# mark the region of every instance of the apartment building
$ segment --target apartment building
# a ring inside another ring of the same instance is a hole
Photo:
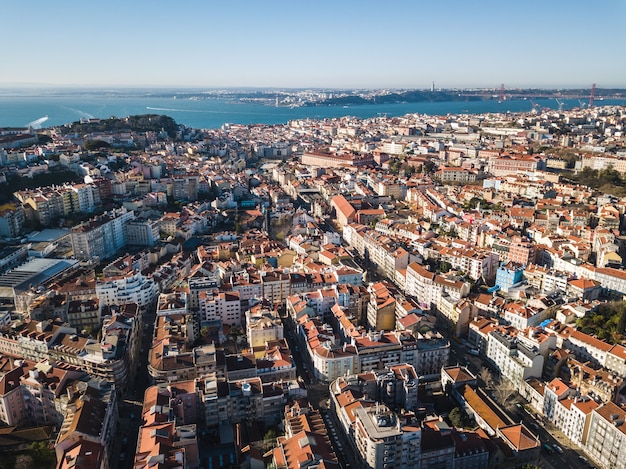
[[[24,209],[16,204],[12,203],[8,203],[0,206],[0,236],[11,238],[17,238],[22,232],[25,219]]]
[[[199,307],[200,317],[204,320],[210,321],[219,320],[224,324],[240,326],[242,324],[241,303],[240,293],[235,291],[226,292],[222,292],[218,290],[210,291],[199,293]]]
[[[96,286],[96,296],[102,301],[104,305],[119,305],[129,303],[134,303],[138,304],[140,308],[145,308],[154,301],[159,293],[158,287],[153,280],[145,277],[140,273],[136,273],[125,277],[115,277],[104,279],[98,279]]]
[[[267,342],[279,340],[283,339],[284,332],[282,322],[276,311],[263,308],[259,303],[245,312],[245,316],[246,334],[248,343],[252,348],[265,346]]]
[[[614,403],[610,402],[592,410],[586,448],[587,453],[598,463],[603,467],[619,469],[626,467],[626,412],[624,408]]]
[[[370,301],[367,307],[367,322],[370,329],[381,331],[390,331],[395,330],[395,321],[396,301],[388,287],[384,284],[379,282],[370,286],[367,291],[370,293]]]
[[[435,173],[435,177],[443,182],[456,182],[463,183],[472,182],[476,180],[476,173],[466,169],[458,167],[442,167]]]
[[[121,208],[107,213],[89,221],[72,228],[70,235],[74,257],[81,260],[107,259],[113,256],[128,243],[125,225],[135,218],[134,212]]]
[[[519,342],[516,337],[518,331],[500,326],[493,329],[488,335],[488,339],[486,351],[486,356],[497,368],[501,374],[513,383],[521,384],[525,380],[530,377],[541,377],[544,361],[544,357],[534,348],[529,348],[525,345]]]
[[[133,246],[153,246],[160,238],[160,224],[158,220],[156,221],[145,220],[147,221],[132,220],[125,223],[127,244]]]

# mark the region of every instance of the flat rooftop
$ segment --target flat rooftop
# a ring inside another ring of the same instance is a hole
[[[44,242],[52,242],[61,238],[69,234],[71,230],[67,229],[46,229],[34,233],[28,237],[29,242],[35,243]]]
[[[79,261],[70,259],[29,258],[26,262],[0,276],[0,298],[14,298],[15,294],[15,290],[22,291],[28,290],[31,286],[36,288],[61,273],[78,265]]]

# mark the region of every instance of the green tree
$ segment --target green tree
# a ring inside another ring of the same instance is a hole
[[[474,426],[472,419],[469,416],[461,407],[454,407],[447,416],[453,426],[457,428],[473,428]]]
[[[56,464],[56,456],[54,450],[50,449],[46,443],[40,441],[40,442],[32,442],[28,449],[28,454],[32,457],[34,465],[39,468],[54,468]]]
[[[269,428],[264,435],[263,440],[266,441],[271,441],[275,440],[278,436],[278,434],[276,430],[272,428]]]
[[[210,328],[206,326],[205,326],[201,328],[200,333],[204,343],[205,345],[208,341],[208,340],[210,333]]]
[[[104,148],[110,148],[110,144],[104,141],[100,140],[91,140],[93,141],[89,141],[84,144],[84,149],[89,151],[98,150]]]
[[[436,164],[431,161],[427,161],[424,163],[424,167],[423,169],[424,173],[428,174],[433,173],[437,166],[436,165]]]

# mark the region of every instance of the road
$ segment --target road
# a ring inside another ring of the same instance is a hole
[[[295,331],[295,324],[289,315],[281,314],[286,338],[292,353],[292,357],[296,365],[298,376],[302,378],[307,388],[307,398],[312,407],[319,410],[324,420],[328,433],[329,439],[337,457],[340,465],[343,469],[347,469],[353,467],[360,467],[356,460],[356,454],[350,445],[347,437],[341,428],[333,413],[328,407],[329,391],[328,384],[318,381],[312,372],[312,364],[307,353],[301,353],[305,346],[299,339]]]
[[[111,465],[122,469],[129,469],[133,467],[134,457],[136,450],[138,433],[141,423],[141,415],[145,390],[150,386],[150,378],[147,368],[149,350],[152,340],[156,315],[156,301],[143,312],[143,329],[140,338],[138,360],[134,370],[129,370],[128,377],[128,388],[118,404],[119,412],[119,419],[117,437],[112,454],[111,461],[119,461],[119,466]]]

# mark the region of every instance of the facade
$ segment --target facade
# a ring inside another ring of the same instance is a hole
[[[246,334],[248,343],[252,348],[257,347],[264,347],[267,342],[283,339],[283,325],[276,311],[271,311],[267,309],[261,309],[260,307],[248,310],[245,314],[246,330]]]
[[[126,231],[127,242],[129,245],[152,246],[159,240],[160,235],[159,231],[160,227],[160,223],[157,221],[142,221],[134,220],[126,223],[125,227]]]
[[[142,308],[146,307],[154,301],[159,293],[158,288],[152,279],[149,279],[138,273],[124,277],[120,277],[98,280],[96,287],[96,296],[101,300],[104,305],[119,305],[129,303],[135,303]]]
[[[125,224],[135,218],[134,212],[121,208],[110,212],[92,220],[81,224],[73,228],[70,234],[74,257],[78,259],[87,261],[97,259],[106,259],[113,256],[128,243],[126,233]]]
[[[395,318],[396,302],[393,296],[385,284],[381,283],[375,283],[368,290],[370,294],[370,301],[367,307],[367,319],[368,325],[372,330],[381,331],[388,331],[395,330]]]
[[[486,353],[487,358],[494,364],[503,376],[514,383],[519,385],[528,378],[533,377],[541,377],[543,368],[544,358],[536,349],[527,347],[518,341],[514,334],[509,331],[501,327],[489,332]]]
[[[4,237],[13,238],[18,237],[22,232],[23,226],[25,219],[23,208],[13,203],[8,203],[0,207],[0,236]]]
[[[515,264],[511,262],[508,262],[501,265],[497,270],[495,284],[500,287],[501,290],[506,292],[512,287],[518,284],[523,280],[524,268],[523,266]]]
[[[621,407],[614,403],[607,403],[592,411],[586,448],[588,454],[604,468],[626,468],[626,411]]]
[[[421,428],[412,427],[403,427],[397,415],[385,406],[378,403],[375,407],[357,407],[354,411],[355,418],[354,427],[354,442],[359,455],[362,460],[362,467],[374,469],[379,468],[397,466],[408,469],[416,469],[420,467]]]
[[[238,326],[242,324],[241,305],[240,293],[236,291],[222,292],[216,290],[212,292],[201,292],[199,295],[199,305],[200,317],[204,320],[210,321],[215,320],[221,320],[223,324],[234,325]]]

